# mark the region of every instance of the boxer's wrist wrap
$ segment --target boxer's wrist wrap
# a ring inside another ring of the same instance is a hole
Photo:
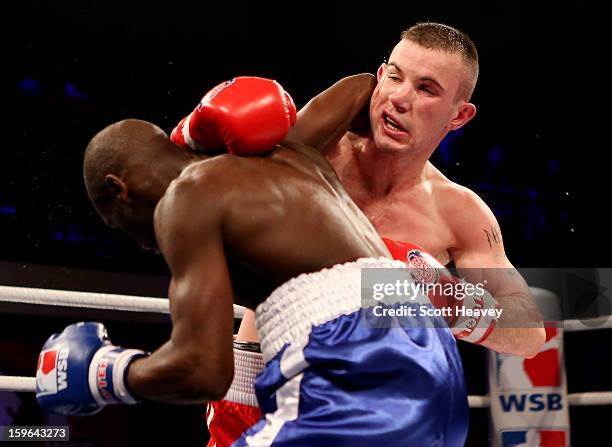
[[[127,386],[127,374],[129,364],[134,360],[140,357],[149,355],[143,351],[135,349],[126,349],[110,345],[98,350],[91,363],[89,371],[89,382],[90,390],[95,400],[101,405],[121,403],[126,404],[135,404],[140,402],[129,392]]]
[[[256,407],[259,405],[255,394],[254,383],[257,375],[263,370],[264,366],[263,356],[259,350],[259,344],[250,342],[238,342],[234,341],[234,378],[230,387],[224,399],[231,402]]]
[[[475,344],[482,344],[491,333],[495,326],[497,321],[497,316],[487,314],[479,316],[471,316],[459,315],[451,329],[455,337]],[[471,309],[496,310],[500,308],[499,304],[495,299],[488,291],[484,290],[481,294],[478,290],[471,293],[466,293],[464,298],[459,306],[465,309]],[[466,283],[462,279],[461,283]]]
[[[261,353],[261,348],[260,344],[256,342],[246,341],[242,341],[234,340],[233,343],[234,349],[236,350],[252,352]]]

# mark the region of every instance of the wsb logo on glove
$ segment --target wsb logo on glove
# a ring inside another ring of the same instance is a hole
[[[126,382],[128,367],[133,360],[148,354],[141,350],[120,348],[111,344],[105,327],[101,323],[91,322],[80,322],[66,327],[62,333],[52,335],[45,343],[39,356],[36,377],[36,395],[38,403],[43,409],[66,415],[83,416],[97,413],[108,404],[118,403],[133,404],[138,402],[128,391]]]

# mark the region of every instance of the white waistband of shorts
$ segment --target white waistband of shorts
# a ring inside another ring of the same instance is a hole
[[[261,353],[234,349],[234,377],[231,385],[224,399],[228,401],[249,406],[258,407],[254,386],[256,376],[263,370],[264,366],[263,357]]]
[[[382,258],[361,258],[352,262],[341,264],[312,273],[305,273],[291,279],[275,289],[269,297],[256,308],[256,320],[263,358],[266,363],[280,351],[284,345],[293,341],[303,341],[310,333],[312,326],[323,324],[340,316],[356,312],[361,306],[361,268],[405,268],[404,262]]]

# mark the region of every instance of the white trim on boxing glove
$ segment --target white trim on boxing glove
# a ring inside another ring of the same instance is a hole
[[[114,377],[120,377],[120,380],[114,380],[114,391],[116,395],[123,403],[130,404],[135,404],[140,402],[132,396],[127,387],[127,372],[130,363],[137,358],[148,355],[144,351],[135,349],[125,349],[119,356],[116,361],[113,371]]]
[[[474,344],[481,344],[492,332],[497,322],[497,317],[494,315],[490,315],[488,311],[487,313],[478,317],[474,316],[459,316],[455,323],[451,329],[455,337]],[[499,310],[500,305],[488,291],[484,290],[482,295],[475,291],[472,293],[466,293],[461,305],[465,309]],[[462,283],[466,283],[463,279]]]
[[[186,144],[194,151],[203,151],[204,147],[197,142],[197,141],[192,138],[190,130],[190,123],[193,116],[193,112],[188,115],[188,116],[183,125],[182,130],[182,135]]]
[[[88,378],[90,391],[98,404],[103,405],[118,403],[131,404],[137,404],[139,401],[131,395],[127,387],[126,381],[127,377],[127,368],[132,361],[139,357],[147,356],[148,354],[141,350],[120,348],[112,345],[108,345],[98,350],[94,356],[90,365]],[[112,390],[107,387],[112,384]]]

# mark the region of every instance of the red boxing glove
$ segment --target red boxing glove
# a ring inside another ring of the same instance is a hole
[[[411,271],[411,276],[418,284],[422,285],[433,305],[440,309],[449,309],[448,316],[445,318],[455,337],[476,344],[481,344],[490,334],[494,328],[498,318],[490,311],[499,309],[499,305],[492,295],[483,288],[474,285],[453,276],[451,272],[435,258],[418,245],[397,241],[383,237],[382,239],[394,259],[403,261]]]
[[[218,85],[207,93],[193,112],[182,120],[172,132],[170,139],[181,146],[200,151],[226,146],[229,153],[240,155],[256,155],[271,149],[285,138],[290,128],[295,124],[297,117],[296,107],[290,95],[276,81],[257,77],[238,77]]]

